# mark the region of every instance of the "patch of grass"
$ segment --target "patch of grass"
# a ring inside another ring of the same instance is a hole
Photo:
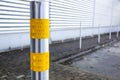
[[[70,65],[72,63],[71,60],[66,60],[68,61],[65,61],[59,64],[66,65]]]

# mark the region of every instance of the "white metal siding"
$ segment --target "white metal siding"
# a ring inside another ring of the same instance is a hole
[[[51,0],[50,3],[50,13],[51,27],[54,28],[52,27],[63,28],[71,28],[80,27],[80,22],[83,24],[81,25],[85,27],[92,26],[93,12],[93,4],[94,0]]]
[[[51,32],[51,38],[53,41],[57,40],[61,40],[69,38],[79,37],[79,30],[80,24],[83,27],[92,27],[93,23],[93,14],[94,4],[94,0],[50,0],[50,7],[49,5],[50,11],[50,15],[49,13],[51,24],[50,22]],[[7,33],[20,32],[24,32],[29,31],[29,27],[30,11],[30,7],[29,2],[32,0],[17,0],[13,1],[9,0],[1,0],[0,3],[1,7],[0,8],[0,25],[1,31],[0,33]],[[55,31],[56,29],[60,31]],[[63,31],[62,31],[63,29],[67,29]],[[77,31],[76,32],[76,33],[73,32]],[[71,30],[68,30],[69,29]],[[69,35],[70,34],[72,35]]]
[[[29,26],[30,12],[29,8],[30,10],[29,2],[27,2],[23,0],[24,1],[20,0],[0,0],[0,33],[4,33],[17,32],[15,31],[19,32],[23,32],[27,30]]]
[[[115,31],[120,30],[117,28],[110,28],[111,25],[115,26],[119,25],[120,21],[120,13],[119,15],[120,9],[120,1],[116,0],[50,0],[50,6],[49,4],[50,11],[50,15],[49,13],[50,19],[51,34],[51,38],[50,40],[54,41],[58,40],[62,40],[71,38],[75,38],[80,36],[80,25],[82,28],[82,36],[86,36],[96,34],[98,33],[98,28],[96,27],[100,26],[102,27],[107,26],[107,27],[99,29],[101,30],[101,33],[109,32],[110,30]],[[33,1],[31,0],[0,0],[0,46],[0,50],[11,48],[21,47],[24,46],[29,45],[29,28],[30,10],[30,1]],[[113,15],[111,14],[112,10],[112,3],[114,4],[113,7]]]
[[[116,28],[120,26],[120,13],[119,15],[120,11],[120,1],[118,0],[103,0],[105,1],[101,0],[96,0],[95,7],[95,22],[94,23],[96,24],[93,24],[97,27],[98,26],[103,27],[101,29],[101,33],[107,33],[111,31],[113,32],[116,31],[120,30],[119,28]],[[111,26],[113,27],[110,27]]]
[[[30,3],[24,0],[0,0],[0,51],[4,51],[15,48],[22,47],[26,46],[30,44],[29,37],[29,27],[30,11],[30,7],[29,5]]]
[[[50,25],[52,30],[53,30],[51,33],[51,38],[53,41],[58,40],[62,40],[66,39],[79,37],[80,30],[80,26],[83,27],[92,27],[93,25],[93,20],[94,4],[94,0],[50,0],[50,15],[49,13],[51,23]],[[57,31],[53,31],[55,30],[59,30]]]

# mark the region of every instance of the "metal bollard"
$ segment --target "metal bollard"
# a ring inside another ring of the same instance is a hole
[[[30,26],[30,35],[31,39],[30,54],[30,60],[31,76],[31,80],[49,80],[49,40],[48,42],[49,34],[49,2],[44,0],[40,1],[42,2],[36,1],[31,1],[30,5],[31,9],[31,13]]]
[[[119,35],[119,26],[116,27],[118,27],[116,36],[118,39]]]
[[[111,33],[112,35],[111,29],[111,25],[110,27],[109,38],[110,41],[111,37]]]
[[[82,32],[81,21],[80,24],[80,36],[79,47],[81,50],[82,46]]]
[[[100,30],[100,24],[98,27],[98,42],[99,44],[101,40],[99,39],[101,39]]]

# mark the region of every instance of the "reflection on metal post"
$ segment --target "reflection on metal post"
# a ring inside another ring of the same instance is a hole
[[[98,25],[98,43],[100,43],[101,36],[100,33],[100,25]]]
[[[46,27],[50,26],[49,25],[49,20],[48,22],[49,16],[48,17],[49,13],[49,2],[44,0],[40,1],[42,2],[37,1],[33,1],[30,3],[31,11],[30,29],[31,44],[30,49],[30,53],[31,51],[30,56],[31,72],[31,80],[49,80],[49,68],[48,70],[49,66],[48,67],[49,63],[49,43],[48,38],[42,38],[47,36],[46,35],[45,33],[44,35],[44,31],[46,34],[46,32],[44,28],[45,27],[46,29],[47,30],[49,29],[47,28]],[[48,30],[47,32],[49,32]]]
[[[79,47],[81,50],[82,46],[82,34],[81,30],[82,32],[81,21],[80,24],[80,36]]]

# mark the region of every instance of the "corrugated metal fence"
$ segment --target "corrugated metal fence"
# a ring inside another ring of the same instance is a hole
[[[58,40],[62,40],[70,38],[75,38],[80,36],[80,27],[82,27],[82,36],[85,36],[97,34],[98,29],[95,27],[101,26],[106,27],[101,30],[103,33],[108,32],[111,30],[110,26],[114,26],[115,27],[119,25],[116,23],[112,25],[110,22],[111,20],[112,14],[111,16],[112,8],[111,6],[110,8],[112,2],[111,1],[113,0],[107,0],[108,4],[106,4],[100,3],[100,0],[50,0],[50,7],[49,5],[50,11],[50,15],[49,13],[50,18],[51,36],[51,40],[55,41]],[[0,0],[0,34],[11,33],[29,32],[29,28],[30,10],[30,3],[28,3],[32,0]],[[102,13],[104,10],[109,11],[108,14],[104,12],[105,13]],[[114,31],[118,30],[118,28],[112,28],[113,32]]]
[[[29,30],[28,26],[29,27],[30,11],[30,9],[29,2],[20,0],[11,0],[13,1],[9,0],[0,0],[0,33],[8,33],[21,32],[25,32],[28,28]]]

